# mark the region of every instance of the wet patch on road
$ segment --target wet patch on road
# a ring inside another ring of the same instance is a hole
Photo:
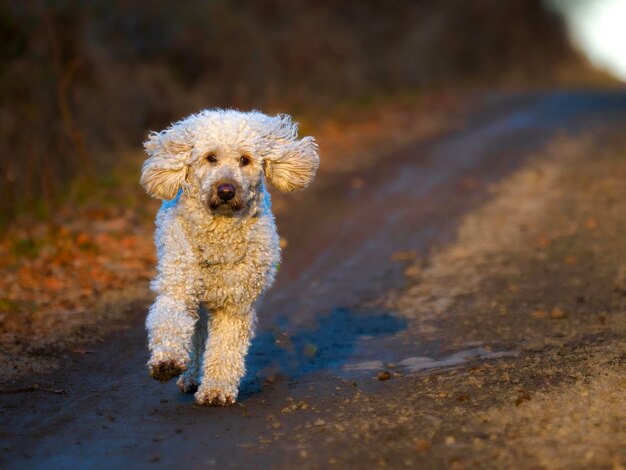
[[[295,329],[290,329],[287,317],[279,318],[273,330],[260,332],[254,339],[247,360],[247,373],[243,381],[241,392],[243,400],[262,389],[262,381],[273,380],[278,375],[286,379],[294,380],[317,371],[326,370],[330,372],[341,371],[345,363],[365,348],[365,343],[374,338],[390,337],[405,329],[408,324],[406,319],[386,312],[360,311],[344,308],[336,308],[328,315],[314,320],[311,325]]]
[[[409,357],[396,362],[391,363],[393,369],[397,368],[405,373],[412,373],[437,369],[446,370],[455,367],[461,366],[472,360],[483,360],[509,358],[513,358],[519,356],[519,351],[491,351],[481,348],[472,349],[459,351],[447,356],[438,359],[423,356]],[[389,367],[389,363],[385,364],[379,360],[375,360],[352,364],[348,364],[343,367],[343,371],[365,371],[380,370]]]

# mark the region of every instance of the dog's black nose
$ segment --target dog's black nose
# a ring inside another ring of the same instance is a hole
[[[228,201],[234,197],[236,191],[234,186],[230,184],[222,184],[218,186],[217,191],[218,197],[224,201]]]

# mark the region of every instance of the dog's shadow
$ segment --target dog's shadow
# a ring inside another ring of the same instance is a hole
[[[240,389],[240,398],[245,399],[261,391],[264,382],[278,376],[293,380],[315,371],[338,368],[348,360],[354,352],[359,338],[389,336],[406,328],[407,321],[403,319],[385,312],[355,312],[349,309],[341,308],[332,311],[329,315],[316,319],[316,325],[287,333],[287,318],[282,316],[274,324],[274,329],[260,331],[253,341],[247,359],[247,373],[242,381]]]

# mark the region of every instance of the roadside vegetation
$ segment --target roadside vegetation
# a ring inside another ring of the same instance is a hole
[[[0,228],[24,214],[34,214],[45,220],[61,207],[83,197],[73,189],[77,180],[88,180],[90,191],[94,184],[106,188],[112,169],[121,164],[129,151],[137,149],[149,129],[161,129],[173,120],[206,107],[260,108],[267,112],[287,112],[313,124],[342,109],[351,109],[350,121],[361,122],[360,110],[402,93],[428,95],[436,91],[583,83],[600,79],[570,46],[561,19],[538,0],[488,0],[472,1],[400,0],[391,9],[386,1],[319,2],[312,0],[221,1],[207,2],[195,0],[182,6],[169,2],[41,1],[0,3],[0,148]]]

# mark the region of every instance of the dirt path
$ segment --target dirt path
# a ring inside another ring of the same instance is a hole
[[[612,330],[583,322],[568,323],[571,330],[555,333],[553,323],[533,322],[553,315],[561,297],[549,288],[556,275],[545,277],[533,304],[512,295],[498,297],[495,307],[489,302],[499,292],[536,292],[534,266],[527,261],[523,247],[507,258],[521,273],[514,281],[496,270],[475,278],[486,258],[502,261],[506,241],[499,240],[499,251],[467,257],[453,270],[440,268],[459,259],[444,250],[475,248],[479,235],[463,239],[468,214],[475,214],[490,229],[501,230],[482,205],[494,199],[489,186],[525,166],[530,155],[564,132],[574,135],[621,126],[626,122],[626,95],[611,93],[555,93],[536,96],[496,98],[468,120],[464,129],[394,155],[381,156],[375,167],[319,181],[310,192],[284,197],[289,207],[277,222],[287,245],[278,281],[264,302],[239,405],[225,409],[198,408],[172,384],[160,385],[147,377],[143,308],[129,317],[129,327],[103,344],[88,346],[89,354],[68,353],[61,368],[48,376],[26,378],[0,397],[1,468],[170,468],[181,464],[188,468],[214,467],[225,468],[324,468],[335,464],[341,468],[398,467],[534,466],[552,462],[534,454],[493,454],[494,446],[507,447],[506,436],[492,430],[512,425],[495,421],[498,407],[543,403],[534,392],[576,382],[571,377],[590,360],[592,347],[612,347],[621,337],[619,328]],[[527,309],[548,312],[505,318],[501,309],[522,305]],[[562,357],[568,357],[568,379],[558,374],[546,375],[545,369],[558,367]],[[605,354],[615,366],[623,355],[615,347]],[[609,387],[622,379],[613,371],[599,386]],[[587,267],[579,276],[613,276]],[[589,294],[600,300],[608,295],[600,289]],[[623,306],[616,300],[606,300],[616,312]],[[611,453],[616,468],[626,462]],[[533,201],[536,194],[525,194],[517,199]],[[576,254],[555,252],[561,258]],[[486,413],[477,425],[478,412]],[[504,206],[515,213],[515,205]]]

